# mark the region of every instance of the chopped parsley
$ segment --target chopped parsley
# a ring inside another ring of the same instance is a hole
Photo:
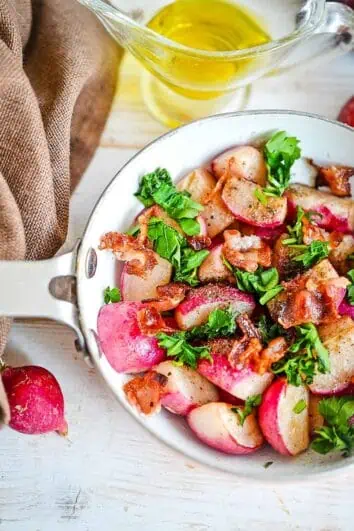
[[[293,411],[295,414],[299,414],[305,410],[307,406],[307,404],[306,400],[302,399],[295,404]]]
[[[200,225],[195,219],[203,209],[203,206],[192,200],[189,192],[185,191],[179,192],[173,183],[169,173],[166,169],[158,168],[155,171],[144,175],[141,180],[138,191],[135,195],[147,208],[155,204],[162,207],[170,217],[178,221],[183,231],[189,236],[193,236],[199,234],[200,230]]]
[[[274,462],[272,461],[268,461],[264,463],[263,467],[266,469],[270,467]]]
[[[108,286],[104,291],[104,303],[106,304],[120,302],[121,298],[121,294],[119,289],[117,287],[111,288]]]
[[[314,240],[308,245],[291,245],[290,247],[299,250],[297,251],[303,250],[302,254],[298,254],[291,259],[296,262],[301,262],[303,266],[307,268],[311,267],[323,259],[328,257],[330,250],[329,242]]]
[[[311,323],[295,326],[296,338],[292,345],[288,349],[289,354],[279,361],[272,365],[272,372],[276,374],[284,374],[291,385],[299,386],[305,383],[310,385],[313,381],[314,375],[318,373],[327,373],[330,369],[329,353],[322,343],[318,334],[317,328]]]
[[[135,225],[131,227],[131,228],[126,231],[126,234],[131,236],[135,237],[140,233],[140,229],[139,225]]]
[[[153,216],[149,221],[148,228],[148,238],[153,244],[154,251],[162,257],[169,261],[175,268],[174,280],[187,283],[192,286],[199,285],[198,272],[198,268],[208,255],[209,251],[204,249],[197,251],[188,246],[187,240],[180,233],[160,219]]]
[[[347,277],[351,280],[351,284],[349,286],[348,284],[347,290],[346,297],[348,301],[351,305],[354,305],[354,269],[352,269],[347,272]]]
[[[232,336],[235,332],[237,327],[236,320],[237,313],[231,307],[223,309],[218,308],[212,311],[209,315],[208,320],[205,324],[198,326],[187,332],[187,337],[191,339],[212,339],[218,337],[225,337]]]
[[[162,333],[157,334],[158,345],[166,350],[167,357],[173,357],[176,364],[189,366],[196,370],[199,359],[207,359],[212,362],[209,348],[204,346],[194,346],[189,343],[187,337],[187,333],[184,331],[179,331],[169,335]]]
[[[354,446],[354,426],[352,422],[354,415],[354,397],[350,396],[344,396],[340,397],[333,397],[320,400],[318,408],[320,414],[324,417],[326,425],[314,431],[316,436],[310,445],[312,449],[321,454],[326,454],[332,451],[340,451],[344,457],[350,456]]]
[[[241,426],[243,426],[246,419],[249,415],[253,413],[254,409],[261,404],[262,398],[262,396],[263,395],[260,394],[256,395],[250,396],[246,399],[245,404],[243,407],[235,407],[231,408],[232,411],[238,415],[239,421]]]
[[[305,215],[304,211],[301,207],[297,207],[297,213],[295,223],[287,226],[287,230],[289,235],[289,238],[281,240],[283,244],[286,245],[302,244],[303,240],[302,221]]]
[[[280,197],[289,185],[290,181],[290,170],[296,160],[300,158],[301,152],[299,145],[299,140],[295,137],[289,137],[285,131],[278,131],[269,139],[264,148],[264,155],[268,173],[267,185],[263,190],[263,194],[267,196]]]
[[[259,303],[263,306],[283,290],[283,288],[279,283],[279,275],[277,269],[274,267],[264,270],[260,266],[253,274],[236,268],[232,269],[237,281],[237,286],[240,290],[257,294],[259,297]]]

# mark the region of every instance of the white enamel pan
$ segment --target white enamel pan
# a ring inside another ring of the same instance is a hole
[[[312,158],[323,163],[328,162],[354,166],[354,128],[313,115],[282,111],[252,111],[248,112],[218,115],[195,122],[170,132],[153,142],[132,158],[117,174],[101,196],[91,216],[82,239],[72,252],[41,262],[0,262],[0,315],[23,317],[39,317],[57,320],[73,328],[77,335],[75,346],[89,360],[94,364],[121,403],[147,429],[171,447],[200,462],[247,479],[266,481],[291,481],[303,479],[323,473],[334,472],[353,464],[353,458],[343,459],[340,455],[324,456],[308,452],[296,458],[286,458],[276,454],[268,447],[250,456],[228,456],[207,447],[198,442],[188,428],[184,420],[165,411],[158,415],[148,418],[141,416],[127,403],[122,388],[128,377],[114,371],[100,352],[96,337],[96,325],[98,312],[103,303],[103,290],[108,285],[118,285],[119,269],[112,253],[97,250],[102,233],[116,230],[125,231],[142,207],[134,196],[140,177],[158,167],[166,167],[176,181],[193,169],[206,163],[217,154],[234,145],[260,141],[276,130],[285,130],[301,140],[303,156]],[[309,183],[309,177],[302,165],[297,163],[294,180]],[[265,469],[263,464],[273,460],[273,465]]]

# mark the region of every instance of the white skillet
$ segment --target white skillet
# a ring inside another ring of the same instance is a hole
[[[314,115],[284,111],[251,111],[219,115],[197,121],[170,132],[153,142],[132,158],[117,174],[101,196],[91,216],[81,241],[72,252],[43,262],[0,262],[0,315],[23,317],[42,317],[58,320],[74,329],[77,335],[76,348],[83,353],[87,360],[92,361],[123,406],[147,429],[171,447],[200,462],[231,473],[243,478],[264,481],[294,481],[342,469],[354,463],[354,457],[345,459],[338,455],[324,456],[308,452],[296,458],[286,458],[276,454],[268,447],[250,456],[227,456],[207,447],[196,440],[183,419],[165,411],[151,418],[142,417],[127,403],[122,388],[128,377],[115,372],[101,354],[96,339],[96,327],[97,315],[103,301],[102,293],[106,286],[118,284],[119,271],[112,253],[97,250],[100,237],[103,233],[114,230],[122,231],[128,228],[141,206],[134,196],[140,177],[158,167],[166,167],[176,181],[193,169],[206,163],[219,153],[235,145],[261,141],[277,130],[284,130],[300,139],[303,156],[313,158],[317,161],[337,163],[354,166],[354,129]],[[294,168],[295,180],[310,184],[310,176],[300,161]],[[273,465],[266,469],[262,466],[268,461],[274,461]],[[75,286],[77,290],[77,302],[75,296]]]

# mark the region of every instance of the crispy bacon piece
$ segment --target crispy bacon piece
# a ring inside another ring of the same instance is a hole
[[[323,186],[329,186],[332,193],[339,197],[350,197],[351,194],[349,178],[354,176],[354,168],[343,166],[338,166],[324,167],[316,166],[318,173],[316,180],[316,187]]]
[[[101,237],[100,246],[98,247],[102,250],[111,250],[118,260],[128,261],[126,273],[146,278],[148,272],[152,270],[157,263],[156,254],[152,250],[145,247],[138,239],[126,234],[124,234],[117,232],[110,232]]]
[[[144,301],[149,303],[149,306],[153,307],[160,312],[172,310],[172,309],[176,308],[185,297],[190,288],[186,284],[180,283],[170,283],[156,288],[158,299],[152,299]]]
[[[226,182],[231,176],[230,168],[231,166],[234,162],[234,157],[231,157],[223,175],[219,178],[215,186],[211,192],[205,197],[202,203],[204,205],[205,205],[212,201],[215,196],[220,193],[224,186]]]
[[[288,282],[282,282],[282,286],[286,289],[281,293],[268,304],[268,308],[274,320],[277,320],[285,329],[295,326],[311,322],[315,324],[332,322],[339,318],[338,307],[344,295],[346,287],[350,281],[343,277],[321,278],[320,267],[319,263],[316,268],[296,277]]]
[[[146,415],[151,415],[151,414],[159,411],[161,406],[161,398],[164,392],[164,388],[168,380],[166,376],[152,371],[147,373],[144,375],[135,377],[124,385],[123,389],[130,404],[137,408],[142,413]]]
[[[205,249],[211,246],[211,238],[207,236],[203,235],[188,237],[188,242],[191,247],[196,251],[200,250]]]
[[[257,270],[258,266],[268,267],[271,265],[272,255],[271,248],[257,236],[242,236],[240,232],[236,230],[226,230],[224,233],[225,242],[223,246],[223,256],[234,266],[249,272],[253,272]]]
[[[238,317],[236,321],[241,330],[243,334],[249,338],[256,338],[260,340],[261,340],[261,335],[259,330],[254,324],[250,318],[247,314],[243,314]]]
[[[228,356],[229,363],[234,368],[241,364],[242,365],[247,366],[257,358],[262,350],[262,345],[259,339],[255,337],[249,337],[245,336],[240,340],[235,340],[232,348]]]
[[[163,332],[167,333],[175,331],[175,330],[167,325],[162,317],[160,313],[153,305],[148,305],[144,308],[143,308],[137,312],[137,317],[138,325],[141,331],[145,335],[150,336],[154,336],[159,333]]]
[[[309,245],[313,241],[317,240],[318,241],[329,241],[329,233],[315,224],[310,221],[309,219],[304,216],[302,220],[302,224],[303,242],[304,244]]]
[[[288,349],[287,343],[283,337],[279,337],[270,341],[267,347],[261,351],[260,355],[252,360],[254,370],[259,374],[263,374],[271,369],[272,364],[278,361],[284,357]]]

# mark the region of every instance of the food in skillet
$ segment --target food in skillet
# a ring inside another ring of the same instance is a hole
[[[128,233],[111,232],[101,236],[100,249],[112,252],[124,264],[119,288],[106,288],[97,326],[102,351],[115,371],[132,374],[124,389],[128,401],[144,415],[158,413],[162,406],[174,414],[184,416],[189,427],[202,442],[220,451],[237,455],[253,453],[266,441],[282,455],[294,456],[310,447],[321,454],[336,450],[348,456],[354,443],[354,399],[351,395],[354,373],[354,204],[350,197],[350,178],[354,173],[352,168],[335,165],[322,166],[310,161],[317,175],[315,188],[289,182],[293,165],[301,156],[299,140],[279,130],[261,147],[237,146],[216,157],[208,166],[194,170],[175,185],[166,169],[159,168],[142,177],[136,197],[145,206]]]

